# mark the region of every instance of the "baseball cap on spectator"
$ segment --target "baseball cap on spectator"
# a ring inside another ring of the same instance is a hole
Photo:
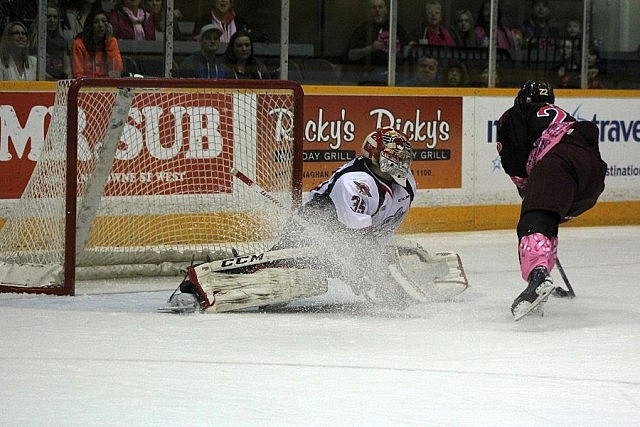
[[[218,37],[220,37],[223,33],[221,29],[217,27],[213,24],[207,24],[202,27],[199,34],[200,38],[202,38],[204,34],[211,31],[215,31],[216,32]]]

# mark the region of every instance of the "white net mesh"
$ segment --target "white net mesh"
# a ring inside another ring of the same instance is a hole
[[[231,176],[230,169],[234,166],[259,184],[287,207],[295,202],[295,151],[293,114],[297,106],[293,88],[256,86],[243,88],[221,86],[217,87],[135,87],[130,109],[125,110],[122,135],[113,145],[113,161],[109,160],[108,132],[118,124],[115,109],[119,94],[117,87],[82,87],[78,96],[77,166],[76,195],[78,214],[77,235],[80,241],[86,224],[86,246],[78,249],[77,266],[95,266],[133,264],[186,263],[230,252],[232,247],[242,253],[266,250],[277,239],[287,217],[276,206]],[[69,249],[65,243],[65,193],[68,89],[71,81],[60,81],[58,87],[49,130],[36,167],[22,198],[0,232],[0,260],[7,266],[31,264],[62,265]]]

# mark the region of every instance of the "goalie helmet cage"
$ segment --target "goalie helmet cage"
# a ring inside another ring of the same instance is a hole
[[[230,173],[234,167],[251,177],[280,202],[293,208],[300,204],[302,188],[303,93],[300,84],[289,81],[178,79],[83,78],[58,82],[46,139],[40,150],[38,162],[20,200],[16,202],[0,232],[0,292],[12,292],[75,295],[75,279],[148,275],[176,274],[190,262],[231,257],[234,252],[263,252],[275,243],[287,220],[273,204],[249,189]]]

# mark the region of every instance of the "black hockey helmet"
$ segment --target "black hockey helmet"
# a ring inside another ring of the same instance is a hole
[[[532,80],[528,80],[523,84],[516,97],[515,104],[538,103],[548,103],[552,104],[555,102],[555,98],[553,88],[549,82],[540,82]]]

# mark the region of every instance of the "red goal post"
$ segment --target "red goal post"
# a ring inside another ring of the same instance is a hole
[[[122,79],[103,78],[59,81],[48,131],[35,169],[21,199],[15,205],[0,232],[0,292],[15,292],[75,295],[75,279],[176,274],[193,260],[202,261],[230,256],[232,251],[253,252],[266,250],[276,241],[287,221],[278,209],[250,190],[229,172],[235,167],[243,171],[282,203],[293,208],[300,203],[302,180],[303,94],[301,86],[295,82],[278,80]]]

